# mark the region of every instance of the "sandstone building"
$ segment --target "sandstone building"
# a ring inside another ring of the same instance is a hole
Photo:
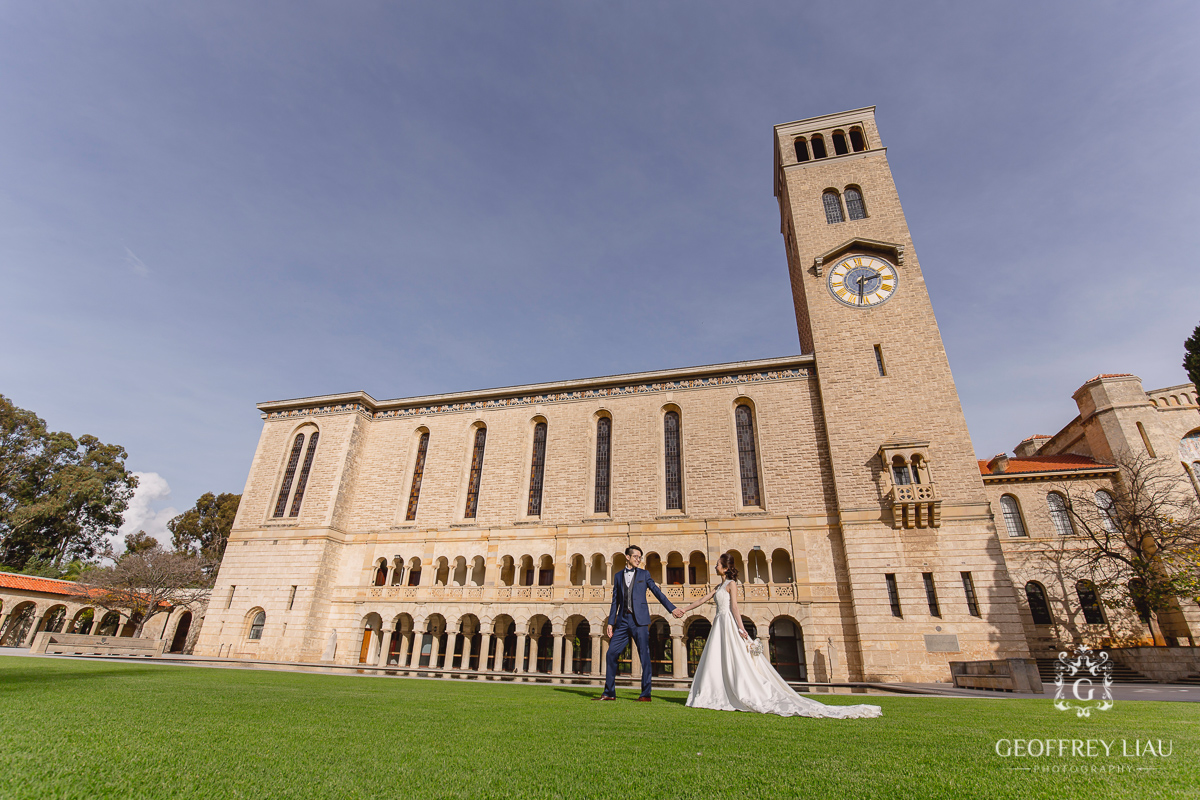
[[[741,562],[743,614],[785,677],[823,681],[945,681],[949,661],[1027,656],[1046,634],[1029,610],[1024,580],[1012,580],[1010,538],[996,529],[1002,493],[1021,498],[1033,537],[1048,530],[1016,472],[977,463],[917,257],[871,107],[775,126],[774,179],[802,354],[780,358],[382,401],[361,392],[260,404],[264,427],[195,653],[246,658],[554,673],[601,673],[610,583],[630,542],[644,548],[646,568],[679,605],[707,592],[718,555],[732,551]],[[711,607],[676,621],[660,609],[651,629],[655,673],[684,677],[694,665],[708,630]],[[1080,480],[1110,481],[1088,425],[1102,413],[1095,410],[1025,460],[1068,454],[1087,462]],[[1194,390],[1181,391],[1193,425],[1197,427]]]

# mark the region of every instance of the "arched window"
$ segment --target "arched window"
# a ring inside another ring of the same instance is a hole
[[[849,135],[851,146],[854,152],[860,152],[866,149],[865,138],[863,134],[862,129],[858,127],[855,127],[850,130]]]
[[[1030,581],[1025,586],[1026,597],[1032,616],[1035,625],[1052,625],[1052,619],[1044,587],[1036,581]]]
[[[838,155],[843,155],[848,153],[848,147],[846,137],[844,131],[836,131],[832,134],[832,138],[835,154]]]
[[[837,192],[832,190],[828,190],[823,193],[822,198],[827,224],[833,224],[840,223],[844,221],[840,199]]]
[[[794,140],[794,145],[797,162],[805,162],[809,160],[809,155],[806,140],[802,137]]]
[[[1062,495],[1056,492],[1050,492],[1047,496],[1047,503],[1051,519],[1057,534],[1061,536],[1072,536],[1074,532],[1066,502]]]
[[[287,503],[295,473],[301,455],[305,437],[303,433],[298,433],[295,438],[285,471],[273,516],[277,518],[283,517],[287,507]]]
[[[534,428],[534,433],[527,514],[531,516],[540,516],[541,512],[545,459],[547,428],[547,422],[538,422]]]
[[[380,559],[375,570],[374,583],[375,586],[384,586],[387,582],[388,568],[387,563],[384,559]]]
[[[866,218],[865,206],[861,192],[857,187],[846,187],[844,194],[847,212],[850,220],[859,220]]]
[[[466,504],[464,514],[465,518],[472,519],[476,517],[486,439],[486,427],[480,424],[475,433],[472,461],[469,475]]]
[[[406,517],[406,521],[413,521],[416,517],[429,438],[429,432],[425,431],[421,435],[418,447]]]
[[[1099,513],[1101,524],[1106,533],[1116,534],[1118,530],[1115,519],[1115,503],[1111,494],[1104,490],[1097,490],[1094,495],[1095,501],[1095,505]]]
[[[827,154],[823,137],[819,134],[811,136],[811,143],[814,159],[821,159],[826,158]]]
[[[292,503],[289,517],[297,517],[300,511],[303,498],[317,447],[320,432],[312,432],[310,439]]]
[[[892,471],[893,483],[898,486],[906,486],[912,483],[910,470],[908,465],[902,456],[897,455],[893,458]]]
[[[1105,622],[1099,597],[1094,583],[1087,580],[1081,580],[1076,583],[1076,592],[1087,624],[1101,624]]]
[[[1025,529],[1021,516],[1018,504],[1014,497],[1006,494],[1001,497],[1000,502],[1004,520],[1007,531],[1009,537],[1014,538],[1024,537],[1027,535]]]
[[[1147,587],[1143,580],[1135,578],[1128,582],[1128,588],[1130,597],[1138,617],[1145,625],[1150,625],[1151,621],[1151,609],[1146,597],[1147,593]]]
[[[746,404],[737,405],[735,414],[739,464],[741,481],[742,500],[743,506],[761,506],[758,476],[753,414],[752,409]]]
[[[671,510],[682,510],[682,478],[680,438],[680,418],[678,412],[671,410],[664,415],[664,446],[666,509]]]
[[[248,639],[253,640],[261,640],[266,618],[265,612],[260,610],[254,616],[249,629]]]
[[[597,425],[596,448],[594,514],[609,514],[611,447],[611,418],[605,416],[598,419]]]

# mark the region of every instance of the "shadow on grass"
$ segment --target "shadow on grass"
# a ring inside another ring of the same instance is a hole
[[[577,688],[555,687],[554,692],[566,693],[593,700],[601,695],[602,687],[594,687],[589,689]],[[684,705],[686,702],[686,697],[664,695],[654,695],[655,702],[663,702]],[[627,700],[631,700],[634,698],[623,698],[618,695],[618,701]]]
[[[5,670],[0,686],[0,694],[27,688],[32,685],[43,687],[53,684],[115,678],[125,678],[156,673],[154,668],[143,668],[115,667],[111,669],[65,670],[35,670],[31,669]]]

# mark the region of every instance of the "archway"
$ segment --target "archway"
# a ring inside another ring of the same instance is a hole
[[[696,668],[711,630],[711,623],[704,617],[695,617],[685,622],[685,640],[687,649],[688,667],[688,677],[694,676]]]
[[[19,647],[24,645],[27,637],[33,628],[35,621],[36,607],[33,602],[26,602],[15,607],[10,616],[8,624],[0,637],[0,646]]]
[[[190,611],[186,611],[180,618],[176,626],[175,632],[170,645],[169,652],[176,653],[181,653],[185,650],[192,620],[192,615]]]
[[[393,634],[386,659],[386,664],[393,664],[408,663],[409,654],[414,647],[413,638],[414,623],[410,614],[402,613],[395,617],[392,623],[393,629]]]
[[[669,625],[662,617],[653,619],[649,628],[649,646],[651,665],[651,674],[655,677],[673,674],[672,646]]]
[[[124,625],[120,633],[120,637],[126,638],[130,638],[134,637],[137,630],[143,619],[141,612],[135,612]]]
[[[105,636],[115,636],[120,625],[120,616],[118,612],[114,611],[108,611],[102,618],[98,626],[94,631],[94,635]]]
[[[90,608],[84,608],[76,614],[70,628],[71,632],[82,634],[86,634],[90,633],[96,621],[96,613],[94,609]]]
[[[67,610],[65,605],[56,605],[46,611],[39,626],[39,631],[55,633],[61,633],[67,618]]]
[[[361,644],[358,664],[373,663],[373,658],[381,644],[379,638],[382,627],[382,621],[377,613],[366,614],[361,624],[362,632]]]
[[[478,669],[478,654],[482,654],[480,650],[480,622],[474,614],[466,614],[459,620],[459,629],[461,645],[455,645],[459,653],[459,669]]]
[[[769,631],[770,660],[783,679],[793,681],[804,681],[808,680],[802,629],[796,621],[789,617],[778,617],[772,621]]]
[[[539,624],[531,625],[531,629],[537,632],[536,668],[532,671],[544,673],[553,672],[553,624],[542,615],[536,619],[544,620]]]
[[[591,627],[589,622],[581,616],[573,616],[567,620],[568,639],[571,643],[569,671],[574,674],[588,674],[591,668],[592,654]]]

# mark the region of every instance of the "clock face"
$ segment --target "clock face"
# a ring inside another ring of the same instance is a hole
[[[830,270],[827,283],[829,291],[837,300],[845,305],[857,308],[871,308],[881,305],[893,296],[897,287],[897,272],[893,265],[878,257],[862,255],[852,255],[842,259]]]

